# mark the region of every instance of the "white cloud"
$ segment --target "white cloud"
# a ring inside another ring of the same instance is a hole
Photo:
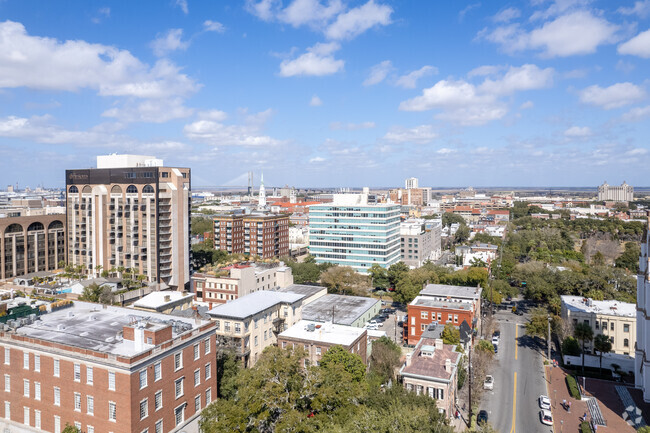
[[[632,156],[644,155],[648,153],[648,149],[642,148],[635,148],[625,152],[625,155]]]
[[[228,114],[223,111],[219,110],[214,110],[202,111],[198,113],[198,117],[201,119],[206,120],[210,120],[220,122],[222,122],[228,118]]]
[[[622,118],[625,121],[633,122],[643,120],[641,119],[650,118],[650,105],[642,107],[637,107],[633,108],[623,115]]]
[[[332,53],[340,49],[340,45],[334,41],[330,43],[319,43],[307,49],[306,53],[292,60],[284,60],[280,66],[280,76],[287,77],[300,75],[317,76],[331,75],[340,71],[344,68],[344,61],[335,59]]]
[[[222,23],[215,21],[211,20],[208,20],[204,21],[203,26],[205,31],[210,31],[218,33],[224,33],[225,31],[225,27]]]
[[[274,18],[275,10],[280,2],[277,0],[262,0],[258,2],[254,0],[246,0],[246,5],[245,7],[248,12],[256,16],[264,21],[270,21]]]
[[[182,10],[184,14],[188,14],[189,12],[187,0],[176,0],[175,4]]]
[[[564,131],[564,135],[571,138],[582,138],[587,137],[592,135],[592,131],[589,127],[585,127],[573,126]]]
[[[604,109],[610,109],[617,108],[643,100],[645,97],[645,92],[643,88],[628,82],[617,83],[608,87],[604,88],[597,85],[593,85],[581,91],[579,95],[581,102],[600,107]]]
[[[161,57],[166,55],[170,52],[177,50],[186,50],[189,46],[189,41],[182,41],[182,37],[183,29],[170,29],[167,33],[158,36],[151,44],[151,46],[156,56]]]
[[[322,100],[316,95],[313,95],[310,101],[309,105],[314,107],[318,106],[322,106],[323,104]]]
[[[385,60],[371,68],[369,76],[361,83],[365,86],[369,86],[377,84],[383,81],[391,70],[393,69],[391,61]]]
[[[621,59],[620,58],[616,65],[616,70],[620,71],[627,74],[631,72],[635,69],[635,65],[629,62],[627,62]]]
[[[223,123],[225,119],[225,113],[218,110],[213,110],[206,118],[205,113],[197,120],[184,126],[183,132],[188,138],[215,146],[244,146],[248,147],[273,146],[280,144],[281,141],[260,133],[264,123],[272,113],[272,110],[267,110],[247,116],[246,121],[242,124],[227,124]],[[242,114],[247,112],[243,109]]]
[[[330,130],[343,130],[352,131],[375,128],[376,126],[375,122],[369,122],[355,123],[350,123],[334,122],[330,123]]]
[[[171,120],[188,117],[193,114],[193,109],[184,106],[182,98],[173,98],[166,100],[150,100],[150,99],[135,103],[132,101],[121,107],[114,107],[102,113],[102,116],[115,118],[126,123],[135,122],[163,123]]]
[[[534,107],[534,103],[533,102],[529,100],[521,104],[520,109],[530,109]]]
[[[620,54],[635,55],[644,58],[650,58],[650,29],[640,33],[631,39],[622,44],[618,46],[618,53]]]
[[[466,14],[472,10],[477,8],[481,6],[481,3],[472,3],[474,4],[470,4],[464,8],[460,11],[459,10],[458,17],[459,21],[463,21]]]
[[[494,75],[504,70],[504,66],[494,65],[484,65],[473,69],[468,73],[468,77]]]
[[[30,140],[41,143],[52,144],[84,144],[91,145],[100,141],[105,142],[104,135],[92,132],[67,130],[51,124],[52,116],[46,115],[44,116],[33,116],[29,118],[23,118],[15,116],[9,116],[5,118],[0,118],[0,136]]]
[[[326,161],[326,159],[322,157],[318,156],[316,157],[310,158],[309,163],[318,163]]]
[[[643,0],[641,1],[635,1],[634,6],[630,7],[621,7],[616,11],[624,15],[637,15],[641,18],[645,18],[650,16],[650,0]]]
[[[554,71],[552,68],[541,69],[535,65],[531,64],[526,64],[519,67],[510,67],[504,76],[498,79],[494,80],[487,78],[480,87],[481,91],[498,95],[504,95],[526,90],[546,88],[552,86]]]
[[[508,22],[521,16],[521,13],[519,9],[510,7],[501,11],[492,17],[493,22]]]
[[[416,127],[408,129],[400,127],[395,127],[385,134],[384,139],[390,142],[401,143],[410,143],[425,144],[429,143],[439,136],[430,125],[421,125]]]
[[[380,25],[384,26],[391,23],[391,16],[393,9],[387,5],[376,4],[374,0],[370,0],[365,4],[338,15],[335,21],[326,29],[325,33],[328,38],[337,40],[346,39],[352,39],[370,29]]]
[[[294,0],[290,5],[278,13],[278,20],[288,23],[295,27],[299,27],[303,25],[309,25],[317,27],[321,27],[339,13],[343,10],[343,5],[340,0],[331,0],[325,5],[321,4],[320,0]]]
[[[438,74],[438,69],[432,66],[426,65],[421,68],[417,70],[402,76],[397,80],[396,85],[401,87],[408,88],[415,88],[417,84],[417,80],[428,75],[434,74]]]
[[[557,16],[569,11],[583,9],[589,5],[593,0],[553,0],[550,6],[545,10],[538,10],[531,15],[530,20],[531,21],[546,19],[550,17]],[[534,5],[542,4],[546,0],[533,0]]]
[[[76,91],[85,88],[94,89],[102,96],[132,96],[146,98],[164,98],[172,96],[185,96],[196,91],[199,87],[194,81],[185,75],[179,73],[179,68],[167,60],[159,60],[152,68],[143,63],[127,51],[99,44],[92,44],[82,41],[67,41],[63,42],[50,38],[29,36],[22,24],[10,21],[0,22],[0,88],[10,88],[25,87],[42,90]]]
[[[91,21],[96,24],[102,23],[101,22],[103,17],[104,18],[110,18],[111,10],[109,7],[103,7],[99,9],[98,10],[98,16],[91,18]]]
[[[454,149],[446,148],[441,148],[436,151],[437,154],[444,155],[452,154],[458,152]]]
[[[566,57],[576,55],[582,55],[594,53],[600,45],[614,43],[617,39],[616,33],[619,27],[600,17],[594,15],[589,11],[577,10],[558,17],[529,32],[525,31],[519,24],[512,24],[498,27],[493,30],[484,29],[478,34],[478,38],[482,38],[499,45],[505,52],[512,53],[528,49],[540,50],[543,57]]]

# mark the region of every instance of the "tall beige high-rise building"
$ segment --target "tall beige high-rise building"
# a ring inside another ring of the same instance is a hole
[[[98,275],[104,270],[127,268],[147,277],[147,281],[164,283],[180,290],[189,289],[190,273],[190,252],[191,172],[189,168],[163,167],[163,161],[152,156],[134,155],[107,155],[97,157],[97,168],[66,170],[66,211],[68,243],[68,263],[74,265],[84,265],[89,275]]]
[[[598,201],[609,201],[626,202],[633,201],[633,195],[634,191],[633,187],[625,182],[619,186],[608,185],[606,181],[598,187]]]

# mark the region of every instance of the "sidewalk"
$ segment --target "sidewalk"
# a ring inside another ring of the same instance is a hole
[[[547,366],[545,368],[547,381],[548,397],[551,399],[555,433],[570,433],[579,432],[580,420],[584,413],[588,411],[585,401],[572,399],[569,393],[565,380],[566,374],[562,368]],[[635,429],[628,425],[619,414],[614,411],[623,405],[615,400],[619,399],[614,390],[615,383],[610,383],[603,381],[599,381],[598,386],[594,386],[596,382],[592,379],[587,385],[588,394],[598,399],[599,407],[608,426],[598,426],[598,433],[634,433]],[[572,404],[570,413],[561,407],[564,399]],[[605,398],[605,403],[600,399]],[[591,420],[588,413],[587,418]]]

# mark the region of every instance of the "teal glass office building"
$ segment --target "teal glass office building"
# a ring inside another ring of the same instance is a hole
[[[342,266],[349,266],[362,273],[366,273],[374,263],[385,268],[400,261],[401,257],[400,242],[400,206],[389,204],[370,205],[366,204],[325,204],[311,206],[309,210],[309,244],[310,254],[315,257],[317,263],[329,262]]]

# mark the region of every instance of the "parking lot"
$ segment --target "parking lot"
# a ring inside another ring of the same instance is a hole
[[[398,309],[390,305],[386,305],[382,310],[382,314],[387,308],[395,311],[389,313],[385,318],[380,321],[379,317],[374,318],[379,322],[379,330],[386,332],[387,337],[396,342],[397,344],[402,345],[402,327],[400,326],[401,320],[406,314],[406,311]]]

